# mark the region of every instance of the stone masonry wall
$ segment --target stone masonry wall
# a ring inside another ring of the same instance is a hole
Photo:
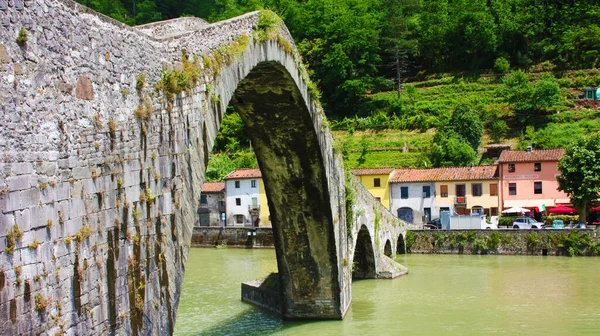
[[[573,253],[577,255],[593,255],[598,252],[590,250],[584,242],[588,241],[594,244],[598,244],[598,239],[592,229],[578,230],[555,229],[533,230],[520,230],[505,229],[501,230],[411,230],[412,237],[406,248],[412,253],[463,254],[488,254],[511,255],[551,255],[560,256],[569,255],[569,247],[574,246]]]
[[[210,152],[222,115],[208,110],[206,84],[176,98],[174,109],[167,111],[160,97],[151,98],[152,119],[143,123],[133,114],[145,97],[151,96],[164,65],[174,65],[181,60],[181,43],[172,37],[169,43],[155,39],[69,1],[2,1],[0,5],[0,102],[0,154],[0,281],[0,330],[7,334],[67,332],[71,334],[120,333],[136,334],[142,330],[172,331],[192,225],[195,219],[206,154]],[[259,16],[255,13],[209,27],[210,33],[187,39],[194,44],[189,50],[207,51],[243,33],[251,32]],[[27,41],[20,46],[16,39],[22,27],[27,31]],[[145,76],[145,87],[135,86],[142,72]],[[204,82],[216,80],[206,75]]]

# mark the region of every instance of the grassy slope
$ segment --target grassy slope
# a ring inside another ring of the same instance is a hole
[[[563,73],[554,73],[561,88],[562,99],[553,109],[552,113],[528,131],[514,121],[511,109],[504,101],[502,94],[503,85],[499,77],[491,75],[466,77],[461,74],[439,74],[423,80],[407,83],[402,100],[402,114],[406,117],[421,116],[427,131],[423,132],[406,130],[367,131],[350,133],[345,131],[335,131],[334,135],[337,141],[348,142],[350,150],[347,162],[352,168],[359,167],[424,167],[426,160],[426,154],[437,126],[451,114],[452,108],[456,103],[468,103],[477,107],[481,112],[483,119],[489,110],[497,110],[501,118],[507,122],[511,128],[500,142],[512,144],[514,148],[520,148],[531,142],[538,148],[549,148],[564,147],[577,138],[600,131],[600,104],[591,104],[584,102],[575,102],[572,98],[584,88],[590,86],[600,86],[600,70],[588,70]],[[389,113],[396,99],[396,92],[383,92],[369,96],[375,115],[378,109]],[[485,134],[482,140],[480,151],[491,142],[490,137]],[[533,82],[542,73],[533,71],[530,75]],[[362,156],[363,161],[359,162],[362,152],[366,148],[366,154]],[[402,152],[405,142],[409,152]]]

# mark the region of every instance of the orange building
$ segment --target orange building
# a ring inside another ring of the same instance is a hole
[[[561,175],[557,168],[558,161],[565,154],[565,149],[536,150],[529,148],[523,151],[509,150],[503,151],[498,159],[500,182],[500,208],[505,209],[518,206],[536,211],[559,204],[571,203],[568,195],[558,189],[558,183],[555,176]]]

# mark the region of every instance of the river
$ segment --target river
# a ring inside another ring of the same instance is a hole
[[[600,259],[579,257],[444,255],[399,255],[397,261],[409,267],[410,274],[393,280],[367,280],[355,281],[352,286],[352,305],[343,321],[285,322],[240,300],[240,282],[263,277],[276,270],[275,250],[217,249],[191,249],[186,265],[186,270],[174,335],[378,335],[490,335],[600,335]]]

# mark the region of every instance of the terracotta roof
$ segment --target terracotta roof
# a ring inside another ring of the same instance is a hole
[[[498,179],[497,174],[497,166],[493,165],[489,165],[487,166],[461,167],[451,167],[422,169],[397,169],[395,173],[389,182],[391,183],[398,182],[425,182],[446,181],[469,180],[491,180]]]
[[[524,150],[520,151],[514,150],[506,150],[502,152],[498,160],[499,163],[516,162],[529,162],[552,161],[559,161],[564,154],[566,149],[560,148],[556,149],[542,150],[535,150],[535,149],[530,152]]]
[[[202,186],[201,192],[204,193],[210,193],[223,192],[225,187],[225,183],[223,182],[204,182]]]
[[[392,168],[360,168],[358,169],[350,169],[353,174],[358,176],[363,175],[382,175],[389,174],[396,169]]]
[[[239,169],[232,172],[225,177],[224,178],[225,180],[230,179],[240,179],[257,178],[261,178],[262,176],[261,172],[259,168],[242,168],[244,169]]]

